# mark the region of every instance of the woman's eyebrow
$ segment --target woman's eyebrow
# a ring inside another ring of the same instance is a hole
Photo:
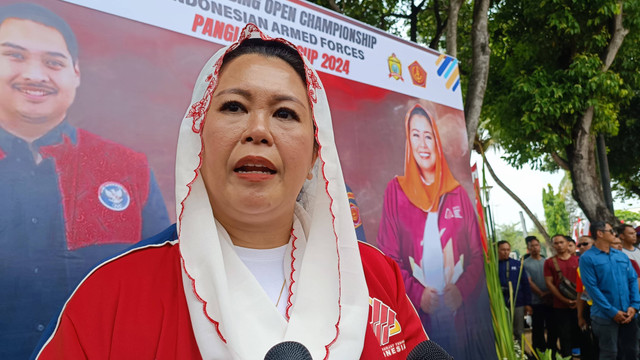
[[[250,92],[246,90],[238,88],[230,88],[221,91],[216,95],[233,94],[234,94],[242,96],[250,100],[252,99],[252,96]]]
[[[299,104],[303,106],[305,104],[296,97],[287,95],[277,95],[273,98],[273,102],[276,103],[286,101],[291,101]]]
[[[253,97],[250,91],[244,89],[238,88],[230,88],[221,91],[216,95],[232,94],[239,95],[251,101]],[[286,101],[291,101],[299,104],[303,106],[305,104],[296,97],[288,95],[282,94],[278,94],[273,97],[271,102],[275,104],[276,103]]]

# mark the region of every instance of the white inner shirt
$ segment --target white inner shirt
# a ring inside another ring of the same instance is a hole
[[[285,315],[288,297],[288,289],[285,283],[284,266],[284,260],[287,244],[273,249],[256,249],[234,246],[234,249],[241,260],[250,271],[259,283],[274,305],[274,307],[277,303],[277,309],[284,317]]]

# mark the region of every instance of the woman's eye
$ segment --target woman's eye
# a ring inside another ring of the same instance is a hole
[[[275,112],[274,116],[281,119],[294,120],[299,120],[299,118],[296,112],[292,110],[283,108],[284,109],[279,109]]]
[[[228,101],[230,102],[226,102],[221,106],[220,110],[222,111],[234,113],[239,112],[244,110],[244,108],[240,103],[233,101]]]

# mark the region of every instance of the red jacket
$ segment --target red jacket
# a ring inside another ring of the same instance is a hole
[[[57,326],[48,336],[49,340],[40,353],[39,359],[107,359],[201,359],[200,354],[193,332],[182,283],[182,278],[179,245],[168,242],[176,238],[175,225],[164,232],[144,243],[138,248],[100,266],[81,283],[64,308]],[[404,359],[417,344],[427,339],[416,312],[405,294],[400,270],[395,262],[370,245],[359,243],[360,250],[371,303],[369,314],[370,323],[367,330],[361,359]]]

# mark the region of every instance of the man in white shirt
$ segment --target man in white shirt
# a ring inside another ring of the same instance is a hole
[[[637,236],[634,227],[628,224],[622,224],[616,229],[622,242],[623,247],[622,251],[631,259],[636,261],[640,265],[640,250],[635,245]]]

